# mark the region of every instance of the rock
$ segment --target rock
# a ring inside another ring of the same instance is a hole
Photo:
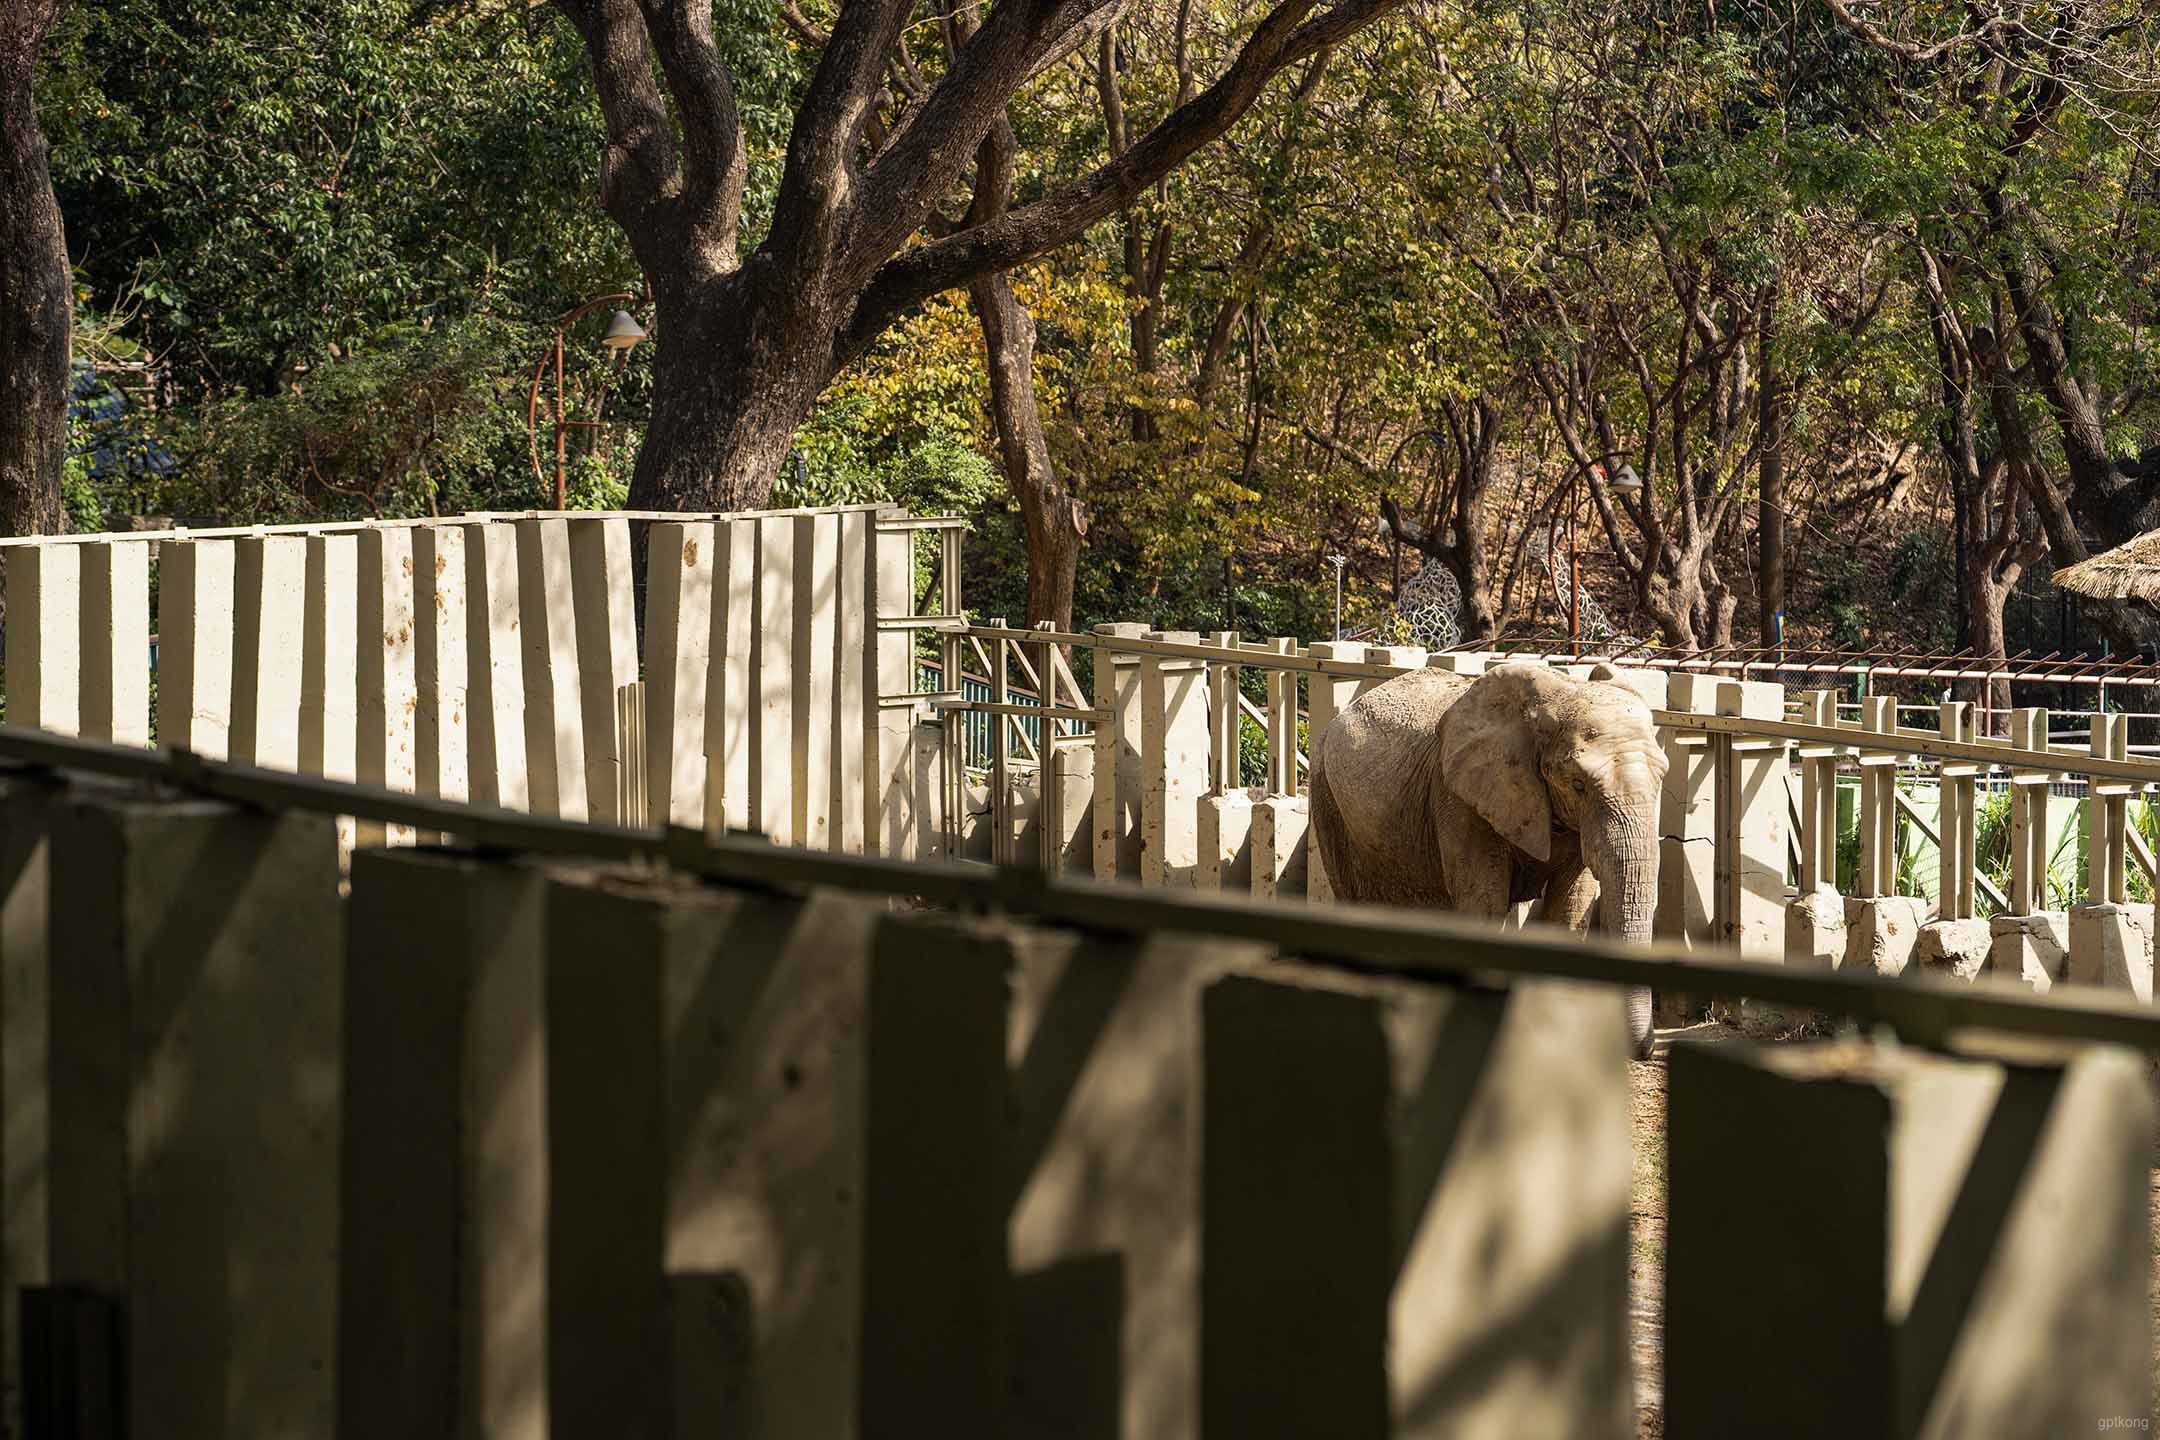
[[[1846,901],[1833,887],[1819,884],[1814,890],[1796,895],[1787,909],[1785,951],[1786,963],[1796,967],[1834,970],[1844,962],[1847,944]]]
[[[1962,980],[1974,980],[1985,969],[1992,946],[1991,922],[1978,918],[1935,920],[1920,927],[1914,958],[1925,972],[1944,974]]]
[[[1891,976],[1902,974],[1913,957],[1928,902],[1912,896],[1882,896],[1846,900],[1845,910],[1847,939],[1843,966],[1868,970],[1878,975]]]

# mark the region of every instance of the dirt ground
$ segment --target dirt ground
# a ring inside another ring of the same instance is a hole
[[[1663,1433],[1662,1359],[1663,1314],[1662,1269],[1666,1232],[1666,1166],[1665,1161],[1666,1045],[1662,1042],[1652,1060],[1630,1064],[1634,1174],[1630,1302],[1631,1350],[1636,1390],[1638,1440],[1661,1440]],[[2160,1224],[2156,1223],[2151,1250],[2155,1396],[2160,1404]],[[1724,1023],[1712,1023],[1679,1032],[1692,1042],[1743,1039],[1742,1031]],[[2160,1223],[2160,1139],[2155,1142],[2152,1213]]]

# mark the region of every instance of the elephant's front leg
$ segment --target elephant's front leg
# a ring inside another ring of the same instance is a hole
[[[1577,931],[1586,931],[1599,896],[1599,886],[1593,873],[1577,859],[1565,863],[1549,877],[1533,917],[1535,921]]]

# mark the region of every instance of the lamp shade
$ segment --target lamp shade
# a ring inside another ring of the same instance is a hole
[[[601,343],[607,348],[617,351],[627,351],[646,337],[647,333],[629,313],[619,310],[613,315]]]
[[[1637,492],[1643,488],[1642,480],[1631,464],[1623,463],[1619,470],[1610,477],[1607,483],[1609,492],[1621,494]]]

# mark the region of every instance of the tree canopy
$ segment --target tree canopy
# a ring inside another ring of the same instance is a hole
[[[691,505],[885,496],[979,515],[976,592],[987,614],[1276,630],[1323,628],[1336,552],[1348,556],[1351,623],[1386,628],[1396,590],[1427,566],[1453,584],[1464,638],[1562,622],[1568,514],[1597,611],[1625,631],[1681,648],[1750,641],[1785,617],[1790,639],[2001,651],[2039,622],[2011,602],[2045,570],[2160,525],[2160,409],[2151,375],[2160,219],[2160,22],[2140,0],[2018,1],[1981,11],[1924,0],[1335,0],[1005,0],[983,9],[909,0],[560,0],[548,9],[441,0],[114,0],[64,13],[44,38],[37,94],[71,260],[82,347],[176,460],[170,474],[97,473],[91,510],[278,518],[538,502],[525,410],[556,319],[589,297],[626,290],[655,340],[610,369],[591,326],[571,332],[572,410],[612,420],[575,442],[575,491],[586,500]],[[2143,612],[2089,605],[2084,622],[2118,651],[2153,641]]]

